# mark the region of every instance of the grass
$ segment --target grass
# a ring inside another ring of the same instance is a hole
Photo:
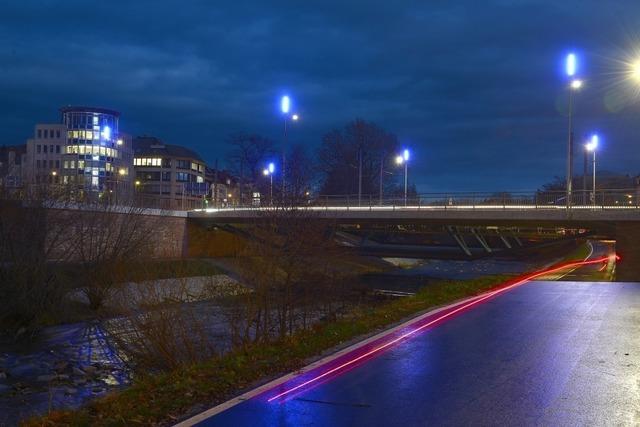
[[[483,292],[501,285],[510,276],[488,276],[483,278],[464,281],[441,281],[428,286],[414,296],[385,302],[375,306],[362,307],[338,320],[318,324],[310,330],[301,331],[277,342],[251,345],[201,364],[186,366],[170,372],[142,378],[129,388],[94,401],[77,410],[53,412],[46,416],[25,421],[26,426],[116,426],[169,424],[174,423],[198,405],[208,407],[218,404],[261,382],[300,368],[308,363],[308,359],[367,334],[372,334],[428,309]]]

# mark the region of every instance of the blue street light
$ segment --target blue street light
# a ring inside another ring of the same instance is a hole
[[[596,152],[598,145],[599,141],[599,137],[597,134],[593,134],[589,142],[585,146],[586,150],[593,152],[592,162],[593,174],[593,178],[592,186],[593,186],[591,195],[592,203],[595,207],[596,199]]]
[[[583,86],[583,81],[577,78],[576,75],[578,72],[578,60],[575,53],[569,53],[566,58],[565,66],[566,70],[566,75],[571,79],[569,83],[569,108],[568,112],[569,130],[567,145],[566,185],[566,206],[568,210],[571,206],[572,200],[572,186],[573,164],[573,117],[574,92],[578,91]]]
[[[282,113],[287,114],[288,114],[290,110],[291,102],[289,96],[286,95],[281,98],[281,109]]]
[[[567,55],[566,62],[566,70],[567,76],[572,77],[576,74],[577,70],[577,59],[575,53],[571,53]]]
[[[396,158],[396,164],[400,165],[404,165],[404,203],[406,207],[407,201],[408,179],[408,164],[410,156],[410,153],[408,149],[404,149],[402,155],[398,155]]]
[[[265,176],[269,176],[270,180],[270,205],[274,204],[273,203],[273,174],[275,170],[275,166],[273,162],[272,162],[268,164],[268,166],[263,171],[263,175]]]

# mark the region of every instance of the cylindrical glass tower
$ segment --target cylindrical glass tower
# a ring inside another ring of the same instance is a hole
[[[62,121],[67,127],[67,142],[63,163],[63,179],[65,183],[76,184],[78,188],[86,191],[102,193],[128,187],[130,174],[131,150],[130,142],[120,136],[118,125],[120,113],[116,111],[101,108],[87,107],[65,107],[60,110],[62,114]]]

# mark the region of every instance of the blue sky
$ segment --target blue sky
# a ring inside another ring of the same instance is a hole
[[[576,100],[576,135],[578,142],[594,130],[602,134],[601,168],[640,174],[640,96],[636,96],[638,86],[623,77],[628,63],[640,50],[640,3],[636,0],[601,1],[589,0],[539,1],[528,0],[390,1],[248,1],[222,2],[200,1],[111,1],[107,2],[11,0],[0,5],[0,125],[3,130],[0,144],[24,143],[36,122],[56,122],[60,105],[95,105],[122,111],[121,129],[134,135],[147,134],[196,149],[209,163],[226,159],[226,136],[237,131],[258,132],[279,141],[282,126],[276,103],[280,95],[290,93],[302,118],[291,131],[290,138],[315,148],[324,133],[357,117],[375,122],[393,132],[414,152],[410,175],[421,191],[459,191],[530,190],[564,173],[567,95],[562,69],[563,56],[570,50],[578,52],[585,86]]]

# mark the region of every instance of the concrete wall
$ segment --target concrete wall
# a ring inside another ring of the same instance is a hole
[[[616,250],[621,259],[616,266],[616,281],[640,281],[640,223],[618,223],[615,228]]]

